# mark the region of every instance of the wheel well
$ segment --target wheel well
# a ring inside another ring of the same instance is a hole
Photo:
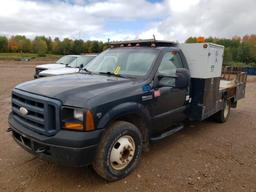
[[[143,138],[143,142],[146,143],[148,143],[149,139],[148,138],[148,131],[147,126],[145,122],[142,117],[137,114],[129,114],[122,116],[115,119],[114,121],[126,121],[131,123],[135,125],[139,129],[141,133]]]

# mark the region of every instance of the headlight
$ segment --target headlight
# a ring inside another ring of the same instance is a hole
[[[74,113],[73,114],[75,119],[82,121],[84,120],[84,111],[83,111],[79,109],[74,109]]]
[[[69,107],[63,107],[62,110],[62,127],[65,129],[67,129],[81,131],[93,131],[95,128],[94,123],[94,119],[93,115],[91,111],[86,111],[82,109],[73,108]]]

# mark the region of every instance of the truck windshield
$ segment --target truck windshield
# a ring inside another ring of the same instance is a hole
[[[79,56],[78,58],[74,60],[69,64],[66,66],[74,68],[79,67],[82,65],[84,65],[84,66],[96,56]]]
[[[148,73],[152,66],[159,52],[155,49],[147,48],[117,48],[115,49],[109,49],[105,51],[99,55],[86,66],[86,70],[95,73],[100,73],[113,74],[123,76],[137,76],[141,77],[146,75]]]
[[[62,64],[66,65],[69,64],[77,58],[78,57],[67,55],[60,58],[60,59],[55,62],[58,64]]]

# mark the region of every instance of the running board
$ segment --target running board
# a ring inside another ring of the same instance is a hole
[[[150,141],[157,141],[165,138],[176,133],[177,132],[183,129],[184,127],[185,126],[181,125],[168,131],[163,133],[159,136],[150,138]]]

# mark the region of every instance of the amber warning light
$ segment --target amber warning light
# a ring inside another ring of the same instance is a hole
[[[197,40],[198,43],[204,43],[205,42],[205,38],[203,37],[198,37]]]

